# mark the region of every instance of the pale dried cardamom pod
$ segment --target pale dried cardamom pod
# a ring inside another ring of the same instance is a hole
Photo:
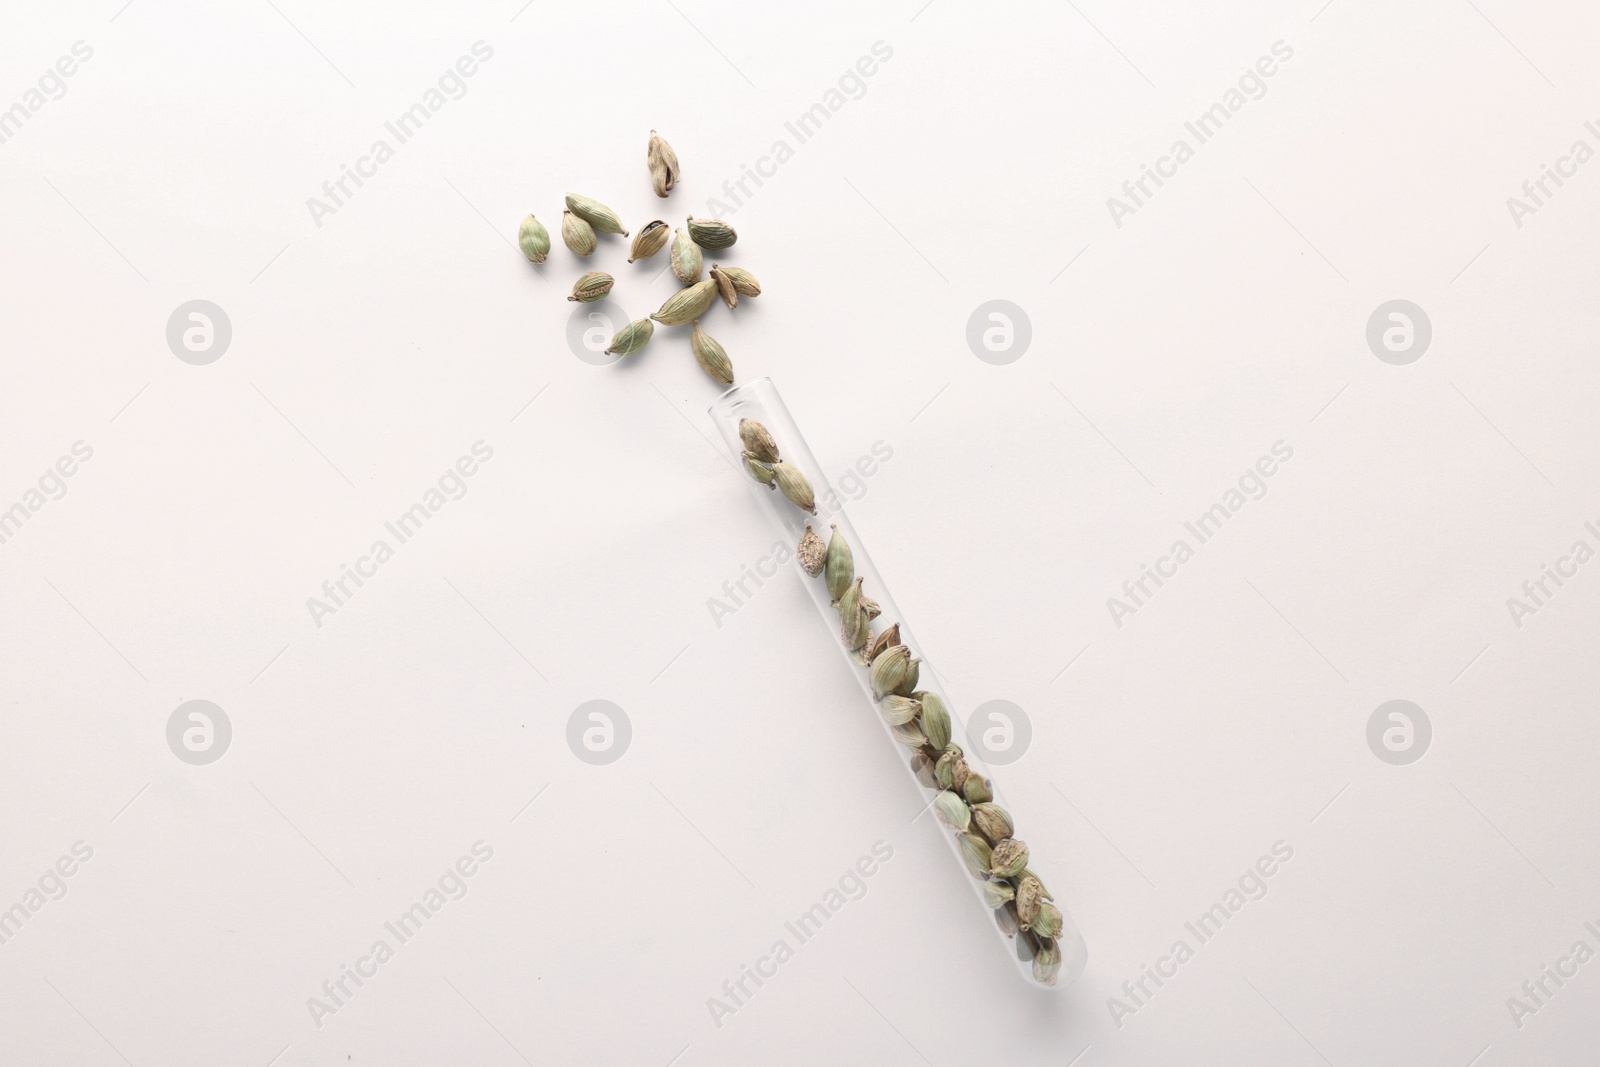
[[[594,302],[603,299],[611,290],[614,284],[614,277],[604,272],[590,272],[581,276],[574,285],[569,301],[586,302]]]
[[[992,847],[979,836],[971,833],[964,833],[959,841],[961,856],[975,876],[987,879],[992,865]]]
[[[758,280],[749,271],[736,267],[721,268],[719,264],[713,264],[713,275],[720,271],[724,275],[736,294],[744,296],[758,296],[761,292],[761,287]]]
[[[1019,928],[1015,913],[1014,905],[1008,902],[995,911],[996,924],[1007,937],[1012,937],[1016,935]]]
[[[821,573],[826,559],[826,545],[808,523],[797,547],[796,555],[804,571],[810,576],[814,577]]]
[[[742,442],[748,452],[765,462],[777,463],[781,458],[776,442],[764,425],[752,419],[742,418],[738,426],[738,431]]]
[[[880,634],[873,640],[865,651],[864,657],[869,667],[881,652],[900,643],[899,623],[896,623]]]
[[[647,162],[651,177],[653,190],[658,197],[665,198],[677,183],[679,176],[679,162],[671,146],[652,129],[647,148]]]
[[[1044,899],[1043,886],[1038,879],[1025,872],[1017,881],[1015,893],[1016,911],[1021,929],[1029,930],[1040,911],[1040,906]]]
[[[628,233],[615,212],[605,205],[593,199],[576,194],[567,194],[565,198],[567,209],[586,221],[598,232],[619,234],[626,237]]]
[[[562,235],[564,243],[578,257],[587,257],[593,253],[597,246],[597,239],[594,231],[588,222],[570,211],[564,211],[562,219]]]
[[[923,751],[915,751],[911,759],[911,767],[920,784],[930,789],[937,787],[933,775],[933,763]]]
[[[859,634],[861,621],[860,602],[863,578],[857,578],[839,599],[838,606],[841,622],[841,637],[852,651],[859,646],[851,644]]]
[[[959,746],[947,743],[936,761],[935,774],[940,788],[950,790],[961,789],[956,780],[959,771],[965,767],[964,755]],[[923,726],[925,733],[927,728],[925,721]]]
[[[647,224],[633,239],[628,263],[651,258],[665,246],[670,235],[670,229],[665,221],[656,220]]]
[[[897,645],[882,651],[873,661],[868,675],[875,699],[880,701],[886,696],[897,691],[904,679],[912,659],[909,648],[903,645]]]
[[[1019,881],[1025,879],[1031,879],[1039,884],[1039,889],[1042,897],[1047,900],[1054,900],[1053,896],[1043,884],[1036,874],[1029,869],[1025,869],[1018,877]]]
[[[674,236],[670,253],[673,272],[681,283],[688,285],[699,281],[703,263],[702,250],[681,230],[676,230]]]
[[[801,509],[816,515],[815,495],[809,482],[801,471],[791,464],[780,461],[772,465],[779,491],[792,503]]]
[[[1009,813],[993,802],[974,805],[972,809],[976,828],[994,845],[1014,834],[1014,825]]]
[[[1032,924],[1032,932],[1042,938],[1054,939],[1059,936],[1064,924],[1064,919],[1062,914],[1056,906],[1048,902],[1042,902],[1038,914]]]
[[[923,703],[922,726],[934,747],[943,750],[950,742],[952,725],[950,714],[946,705],[936,693],[925,691],[913,694]]]
[[[719,294],[730,309],[736,308],[739,295],[733,285],[730,277],[714,263],[710,273],[711,279],[717,283]]]
[[[914,749],[919,749],[927,744],[927,739],[915,722],[910,722],[905,724],[891,727],[891,731],[897,741]]]
[[[737,240],[736,232],[730,225],[720,220],[698,220],[690,216],[686,224],[691,239],[702,248],[718,250],[732,246]]]
[[[691,336],[691,348],[696,360],[708,376],[724,385],[731,385],[734,380],[732,364],[722,345],[703,331],[696,319]]]
[[[921,704],[913,698],[893,695],[884,698],[880,703],[880,709],[886,721],[891,725],[901,725],[914,721],[921,710]],[[928,757],[919,753],[924,760]]]
[[[993,800],[993,793],[989,782],[983,776],[976,774],[969,774],[962,788],[965,799],[972,804],[986,803]]]
[[[825,580],[830,599],[837,601],[849,587],[854,578],[853,554],[848,544],[839,532],[837,526],[833,524],[825,564]]]
[[[964,801],[953,792],[943,791],[935,796],[934,804],[941,819],[947,824],[962,832],[966,832],[971,824],[973,814]]]
[[[548,230],[530,213],[521,222],[518,233],[518,243],[521,250],[529,261],[535,263],[544,262],[551,247],[551,241]]]
[[[1026,868],[1028,857],[1027,845],[1019,839],[1010,836],[994,845],[992,852],[991,872],[995,877],[1008,878],[1013,877]]]
[[[771,489],[776,489],[776,481],[775,474],[771,465],[761,460],[750,452],[743,452],[740,457],[746,469],[757,482]]]
[[[665,301],[659,310],[651,317],[661,324],[672,326],[685,324],[701,316],[715,298],[715,283],[706,280],[685,287]]]
[[[631,355],[644,347],[652,337],[654,324],[650,319],[641,319],[630,323],[617,332],[605,353],[623,356]]]
[[[985,883],[982,888],[986,904],[993,909],[999,909],[1014,898],[1015,892],[1009,883],[989,881]]]
[[[863,619],[869,622],[877,618],[882,614],[881,605],[875,600],[863,594],[860,599],[860,605]]]
[[[1045,985],[1054,985],[1058,977],[1062,963],[1060,948],[1056,941],[1052,940],[1042,943],[1033,960],[1033,972],[1036,980]]]

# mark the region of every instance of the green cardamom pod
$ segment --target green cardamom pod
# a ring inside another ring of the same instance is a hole
[[[993,909],[998,909],[1013,899],[1015,892],[1009,883],[989,881],[985,883],[982,888],[986,904]]]
[[[700,317],[715,298],[715,283],[708,279],[683,288],[666,300],[656,314],[652,316],[659,323],[670,326],[682,325]]]
[[[851,651],[860,646],[849,643],[855,640],[860,630],[861,615],[860,602],[863,578],[857,578],[839,599],[838,606],[841,622],[842,637]]]
[[[654,324],[650,319],[641,319],[628,324],[616,333],[605,353],[623,356],[628,356],[643,348],[652,337]]]
[[[590,272],[581,276],[574,285],[573,291],[567,300],[581,302],[594,302],[603,299],[611,290],[614,284],[613,276],[603,272]]]
[[[595,251],[597,244],[595,232],[588,222],[570,211],[564,211],[562,221],[562,235],[565,245],[578,257],[587,257]]]
[[[677,230],[674,235],[671,253],[672,269],[679,281],[687,286],[699,281],[703,263],[702,250],[681,230]]]
[[[690,238],[698,245],[705,249],[720,250],[731,246],[737,241],[737,234],[731,226],[721,220],[698,220],[690,216],[686,223]]]
[[[521,222],[518,233],[518,243],[521,250],[529,261],[535,263],[544,262],[551,247],[550,235],[544,226],[530,213]]]
[[[756,481],[770,489],[776,489],[776,478],[772,467],[749,452],[742,452],[741,457],[747,471]]]
[[[942,820],[959,831],[967,832],[972,820],[972,813],[964,801],[953,792],[943,791],[936,796],[934,803]]]
[[[939,756],[936,765],[936,778],[941,788],[950,790],[961,791],[968,773],[963,753],[959,746],[947,744]],[[925,733],[927,728],[924,722]]]
[[[714,265],[714,269],[720,269],[729,280],[737,294],[745,296],[758,296],[761,292],[760,282],[749,271],[736,267],[720,268]]]
[[[911,695],[915,691],[919,677],[919,666],[921,661],[913,658],[907,666],[905,676],[899,685],[893,691],[903,695]]]
[[[1059,945],[1054,939],[1041,944],[1033,960],[1033,971],[1035,979],[1045,985],[1055,985],[1062,965],[1062,958]]]
[[[670,235],[670,230],[666,222],[658,219],[647,224],[633,239],[628,263],[651,258],[665,246]]]
[[[1038,879],[1025,872],[1017,879],[1015,895],[1017,915],[1021,929],[1029,930],[1037,917],[1044,899],[1043,886]]]
[[[671,146],[653,129],[650,134],[647,150],[647,162],[651,177],[653,190],[658,197],[666,198],[668,193],[677,183],[679,176],[679,162]]]
[[[974,874],[981,878],[987,878],[992,864],[992,849],[980,836],[970,833],[964,833],[959,841],[960,849],[963,859]]]
[[[781,458],[776,442],[764,425],[752,419],[742,418],[738,426],[738,431],[742,442],[748,452],[765,462],[777,463]]]
[[[1064,917],[1056,906],[1048,902],[1042,902],[1037,915],[1032,924],[1032,930],[1038,937],[1052,939],[1058,937],[1062,930],[1064,923]]]
[[[932,744],[938,749],[943,749],[950,743],[951,731],[951,718],[947,707],[941,698],[935,693],[926,691],[913,694],[923,703],[922,725]]]
[[[1019,881],[1023,879],[1031,879],[1039,884],[1040,895],[1047,900],[1054,900],[1053,896],[1043,884],[1036,874],[1029,869],[1025,869],[1018,877]]]
[[[1027,847],[1020,839],[1009,837],[995,844],[992,851],[991,873],[996,877],[1007,878],[1013,877],[1026,868],[1028,857]]]
[[[791,464],[781,461],[772,465],[778,488],[789,501],[802,510],[816,514],[814,493],[810,484],[802,472]]]
[[[691,336],[691,349],[702,370],[713,379],[723,385],[731,385],[734,380],[732,364],[722,345],[703,331],[696,319]]]
[[[1014,832],[1014,825],[1009,813],[996,804],[989,802],[972,806],[974,821],[978,829],[993,845],[1012,836]]]
[[[983,776],[976,774],[970,774],[963,787],[964,797],[972,804],[986,803],[993,800],[993,793],[989,782]]]
[[[880,703],[880,709],[886,721],[891,725],[903,725],[916,719],[921,710],[920,702],[913,698],[891,695],[884,698]]]
[[[821,573],[826,559],[826,545],[808,523],[797,547],[797,558],[805,572],[810,576],[814,577]]]
[[[891,731],[897,741],[914,749],[919,749],[927,744],[927,739],[915,722],[912,722],[891,727]]]
[[[586,221],[598,232],[619,234],[625,237],[629,235],[616,213],[606,206],[590,198],[575,194],[567,194],[564,200],[568,209]]]
[[[886,696],[896,692],[908,669],[911,659],[910,649],[903,645],[896,645],[883,651],[873,660],[869,674],[870,683],[876,700],[881,700]]]
[[[837,601],[854,580],[853,552],[834,524],[828,546],[825,567],[825,580],[830,599]]]
[[[739,294],[734,287],[731,278],[714,263],[710,273],[711,279],[717,283],[719,294],[730,309],[736,308]]]
[[[899,624],[895,623],[887,630],[877,636],[871,643],[865,652],[864,657],[869,667],[881,652],[890,647],[900,644]]]

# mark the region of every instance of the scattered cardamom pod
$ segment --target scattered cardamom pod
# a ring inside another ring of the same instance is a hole
[[[715,278],[720,273],[734,292],[736,298],[729,304],[730,308],[737,304],[737,296],[756,296],[761,294],[761,287],[758,280],[749,271],[736,267],[721,268],[719,264],[713,264],[712,273]]]
[[[825,579],[828,592],[832,600],[837,601],[854,580],[853,552],[834,524],[828,545],[825,566]]]
[[[670,190],[674,188],[679,178],[679,162],[671,146],[652,129],[647,148],[647,162],[655,194],[659,197],[665,198]]]
[[[789,501],[803,510],[816,514],[815,495],[809,482],[801,471],[791,464],[780,461],[772,465],[777,481],[778,488]]]
[[[705,280],[683,288],[666,300],[658,311],[651,317],[661,324],[672,326],[685,324],[701,316],[715,298],[715,282]]]
[[[614,284],[614,277],[604,272],[590,272],[581,276],[574,285],[569,301],[586,302],[594,302],[603,299],[611,290]]]
[[[914,698],[892,695],[884,698],[880,703],[880,709],[886,721],[891,725],[900,725],[913,721],[921,711],[921,704]]]
[[[518,233],[518,243],[521,250],[529,261],[535,263],[544,263],[551,246],[550,235],[544,226],[530,213],[521,222]]]
[[[965,799],[972,804],[985,803],[993,800],[993,793],[989,782],[982,775],[970,774],[962,788]]]
[[[747,471],[756,481],[770,489],[776,489],[776,478],[772,467],[749,452],[742,452],[741,458]]]
[[[690,216],[686,224],[690,237],[696,244],[706,249],[719,250],[732,246],[738,238],[732,227],[720,220],[698,220]]]
[[[679,281],[686,285],[699,281],[703,263],[702,250],[681,230],[677,230],[674,235],[671,252],[672,269]]]
[[[598,232],[619,234],[626,237],[628,234],[616,213],[606,206],[590,198],[575,194],[567,194],[564,200],[568,209],[586,221]]]
[[[919,749],[927,744],[927,739],[915,722],[904,723],[890,728],[897,741],[914,749]]]
[[[1033,972],[1036,980],[1045,985],[1054,985],[1061,969],[1062,959],[1059,945],[1054,939],[1041,944],[1033,960]]]
[[[732,281],[715,263],[710,272],[711,279],[717,283],[719,295],[723,298],[728,307],[732,309],[736,307],[739,295],[733,286]]]
[[[742,418],[738,426],[738,432],[746,450],[757,458],[768,463],[777,463],[781,458],[776,442],[764,425],[752,419]]]
[[[990,802],[974,805],[972,809],[976,828],[993,844],[997,844],[1001,841],[1011,837],[1014,831],[1014,825],[1009,813],[996,804]]]
[[[881,652],[872,662],[869,677],[875,700],[881,700],[886,696],[897,691],[906,674],[912,659],[910,649],[903,645],[896,645]]]
[[[643,348],[652,337],[654,324],[650,319],[641,319],[628,324],[616,333],[605,353],[628,356]]]
[[[665,246],[670,235],[670,229],[665,221],[656,220],[647,224],[633,239],[628,263],[651,258]]]
[[[1010,884],[1002,881],[998,882],[991,881],[984,883],[982,889],[985,901],[991,909],[999,909],[1014,898],[1015,892]]]
[[[804,571],[810,576],[814,577],[821,573],[826,559],[826,545],[808,523],[797,547],[796,555]]]
[[[734,380],[732,364],[722,345],[703,331],[700,326],[698,320],[695,320],[691,338],[691,348],[696,360],[707,375],[723,385],[731,385]]]
[[[959,840],[960,851],[963,859],[973,874],[981,878],[988,878],[992,864],[992,848],[980,836],[970,833],[964,833]]]
[[[864,655],[866,665],[870,667],[871,663],[876,659],[878,654],[888,648],[900,643],[899,623],[895,623],[887,630],[877,636],[866,649]]]
[[[860,603],[861,591],[864,578],[857,578],[839,599],[838,606],[841,622],[841,637],[852,651],[859,646],[849,644],[858,636],[861,620]]]
[[[562,235],[565,245],[578,257],[587,257],[593,253],[597,246],[597,239],[594,230],[587,221],[570,211],[564,211],[562,219]]]
[[[1017,881],[1015,895],[1017,916],[1022,929],[1029,930],[1039,913],[1044,896],[1042,885],[1038,879],[1025,872]]]
[[[1054,939],[1059,936],[1064,924],[1064,919],[1062,914],[1056,906],[1048,902],[1042,902],[1037,915],[1032,924],[1032,932],[1042,938]]]
[[[936,693],[925,691],[913,694],[923,703],[922,726],[934,747],[942,750],[949,744],[951,735],[951,718],[947,707]]]
[[[995,844],[992,851],[991,873],[996,877],[1007,878],[1014,877],[1027,867],[1028,853],[1025,843],[1014,837],[1009,837]]]
[[[964,801],[953,792],[943,791],[935,797],[934,804],[942,820],[959,831],[967,832],[972,820],[972,813]]]

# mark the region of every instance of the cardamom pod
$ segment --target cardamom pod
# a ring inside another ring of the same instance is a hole
[[[742,418],[738,426],[738,431],[742,442],[748,452],[765,462],[777,463],[781,458],[776,442],[764,425],[752,419]]]
[[[656,220],[647,224],[633,239],[628,263],[651,258],[665,246],[670,235],[670,229],[665,221]]]
[[[803,510],[816,514],[815,495],[809,482],[799,469],[788,463],[780,461],[772,465],[779,489],[790,502]]]
[[[1058,937],[1062,930],[1064,923],[1064,917],[1056,906],[1048,902],[1042,902],[1037,915],[1032,924],[1032,930],[1038,937],[1052,939]]]
[[[889,695],[880,702],[880,709],[886,721],[891,725],[901,725],[913,721],[921,712],[921,703],[913,698],[894,695]]]
[[[833,524],[831,537],[828,545],[825,566],[825,579],[828,592],[832,600],[837,601],[854,580],[853,554],[848,544],[839,532],[837,526]]]
[[[848,639],[856,653],[855,660],[863,667],[870,667],[870,661],[862,658],[865,648],[872,638],[871,621],[866,610],[864,602],[860,612],[857,630],[853,638]],[[869,599],[862,595],[861,600],[866,603]]]
[[[1040,892],[1042,897],[1047,900],[1054,900],[1053,896],[1043,884],[1036,874],[1029,869],[1024,869],[1021,875],[1018,876],[1018,880],[1030,878],[1039,883]]]
[[[869,622],[882,614],[881,605],[875,600],[863,594],[860,599],[860,606],[862,614],[864,620]]]
[[[690,216],[686,224],[690,237],[696,244],[706,249],[719,250],[732,246],[737,240],[736,232],[730,225],[720,220],[698,220]]]
[[[958,781],[958,775],[964,775],[966,766],[962,749],[952,744],[947,744],[937,759],[935,773],[941,789],[960,790],[965,779]],[[926,733],[927,727],[925,721],[923,727]]]
[[[964,801],[953,792],[943,791],[936,796],[934,804],[942,820],[959,831],[967,832],[972,820],[972,813]]]
[[[597,244],[595,232],[588,222],[570,211],[564,211],[562,219],[562,235],[565,245],[578,257],[587,257],[595,251]]]
[[[983,776],[976,774],[970,774],[962,788],[965,799],[972,804],[985,803],[993,800],[993,793],[989,782]]]
[[[521,250],[529,261],[535,263],[544,263],[551,246],[550,235],[544,226],[530,213],[521,222],[518,233],[518,243]]]
[[[993,909],[999,909],[1014,898],[1015,892],[1009,882],[985,882],[982,888],[986,904]]]
[[[616,213],[605,205],[590,198],[575,194],[567,194],[564,200],[568,209],[586,221],[598,232],[619,234],[625,237],[629,235]]]
[[[991,873],[996,877],[1007,878],[1013,877],[1026,868],[1028,857],[1027,845],[1019,839],[1011,836],[995,844],[992,851]]]
[[[731,385],[734,380],[732,364],[722,345],[703,331],[695,319],[691,340],[691,349],[702,370],[713,379],[723,385]]]
[[[907,666],[906,673],[900,684],[893,691],[902,695],[911,695],[916,688],[919,676],[919,670],[920,660],[912,658]]]
[[[933,777],[933,763],[923,751],[915,751],[911,759],[911,767],[919,783],[928,788],[935,788],[936,784]]]
[[[951,718],[947,707],[936,693],[925,691],[913,694],[923,703],[922,725],[924,731],[935,748],[943,750],[950,743],[951,731]]]
[[[686,285],[699,281],[703,263],[702,250],[681,230],[677,230],[674,235],[671,253],[672,269],[679,281]]]
[[[900,643],[899,624],[895,623],[887,630],[877,636],[871,643],[864,653],[864,657],[868,666],[876,659],[878,654],[888,648]]]
[[[1007,937],[1014,937],[1019,929],[1013,902],[1007,902],[995,911],[996,924]]]
[[[1062,959],[1059,944],[1053,940],[1042,943],[1033,960],[1033,972],[1036,980],[1045,985],[1054,985],[1061,969]]]
[[[731,278],[714,263],[710,273],[711,279],[717,283],[719,293],[730,309],[736,308],[739,295],[733,285]]]
[[[665,198],[670,190],[674,188],[679,178],[679,162],[671,146],[653,129],[650,134],[647,150],[647,162],[655,194],[659,197]]]
[[[1038,915],[1044,898],[1042,882],[1026,872],[1017,880],[1015,894],[1016,908],[1019,924],[1023,930],[1031,929],[1033,922]]]
[[[593,302],[603,299],[611,290],[614,284],[614,277],[604,272],[590,272],[581,276],[574,285],[569,301],[586,302]]]
[[[771,490],[776,488],[774,471],[770,465],[759,459],[750,452],[742,452],[741,458],[748,473],[759,483],[766,486]]]
[[[980,836],[970,833],[964,833],[959,841],[960,851],[963,859],[973,874],[981,878],[987,878],[992,865],[992,849]]]
[[[974,805],[972,809],[974,820],[978,830],[993,844],[1011,837],[1014,831],[1014,825],[1009,813],[996,804],[991,802]]]
[[[838,608],[840,616],[842,637],[851,651],[860,646],[851,644],[859,634],[861,621],[860,600],[864,578],[857,578],[852,586],[848,588],[838,601]]]
[[[821,573],[826,559],[826,545],[808,523],[797,547],[796,555],[804,571],[810,576],[814,577]]]
[[[749,271],[736,267],[721,268],[719,264],[713,264],[713,276],[719,272],[724,276],[736,295],[751,296],[758,296],[761,292],[761,287],[758,280]]]
[[[652,337],[654,324],[650,319],[641,319],[628,324],[616,333],[605,353],[628,356],[643,348]]]
[[[700,317],[715,298],[715,283],[708,280],[687,286],[666,300],[658,311],[652,317],[659,323],[670,326],[681,325]]]
[[[903,645],[897,645],[882,651],[873,661],[868,675],[875,699],[880,701],[886,696],[898,691],[899,685],[903,681],[912,659],[910,649]]]
[[[927,739],[915,722],[890,727],[891,731],[897,741],[914,749],[919,749],[927,743]]]

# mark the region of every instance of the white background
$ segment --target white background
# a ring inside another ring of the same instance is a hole
[[[1593,1050],[1600,963],[1590,962],[1519,1028],[1506,1001],[1600,922],[1593,689],[1599,575],[1591,563],[1518,628],[1505,603],[1594,520],[1596,163],[1516,226],[1505,203],[1599,119],[1590,8],[1479,1],[1146,4],[547,4],[104,3],[7,6],[0,35],[0,109],[82,39],[94,54],[0,149],[1,506],[10,507],[79,439],[94,456],[0,551],[5,742],[0,749],[0,909],[81,839],[95,854],[0,952],[0,1063],[93,1065],[545,1063],[1561,1064]],[[582,265],[558,245],[537,271],[509,243],[529,210],[556,232],[566,191],[606,200],[629,225],[696,214],[783,138],[794,153],[729,216],[764,295],[705,317],[742,379],[772,375],[825,468],[841,474],[880,440],[894,451],[850,510],[964,716],[986,699],[1015,700],[1033,721],[1032,749],[998,774],[1040,871],[1085,932],[1089,970],[1063,994],[1020,983],[976,908],[798,582],[785,572],[717,626],[707,601],[770,551],[774,535],[716,446],[705,409],[717,392],[671,329],[623,366],[592,367],[568,349],[566,291],[582,268],[616,273],[618,302],[639,317],[674,289],[612,237]],[[306,1004],[479,839],[495,850],[468,887],[319,1029]],[[305,605],[479,439],[495,450],[468,487],[320,628]],[[1106,604],[1280,439],[1294,457],[1141,611],[1115,626]],[[707,1004],[880,839],[895,858],[737,1013],[716,1025]],[[1279,840],[1294,858],[1136,1014],[1114,1021],[1108,1002]],[[1114,225],[1106,204],[1280,40],[1294,56],[1142,209]],[[480,39],[494,56],[320,227],[306,205]],[[225,708],[234,740],[220,762],[191,767],[166,747],[167,717],[190,698]],[[624,707],[634,739],[620,762],[590,767],[567,749],[567,717],[592,698]],[[1424,759],[1392,767],[1367,748],[1367,718],[1388,699],[1416,701],[1434,725]],[[196,298],[224,308],[234,340],[210,366],[181,363],[164,337],[172,310]],[[1364,338],[1374,308],[1414,300],[1433,322],[1432,346],[1406,367],[1380,362]],[[1017,362],[995,367],[968,349],[967,318],[991,298],[1025,309],[1033,343]],[[881,40],[893,53],[804,145],[786,129]],[[652,126],[676,146],[685,177],[668,202],[650,195],[643,153]]]

